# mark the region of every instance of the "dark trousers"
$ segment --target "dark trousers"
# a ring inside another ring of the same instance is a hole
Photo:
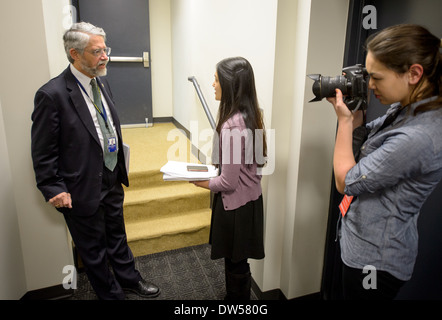
[[[344,299],[351,300],[393,300],[399,291],[399,290],[405,282],[398,279],[387,272],[378,270],[374,271],[369,271],[363,274],[363,270],[349,267],[343,264],[342,274]],[[376,279],[376,288],[364,288],[364,279],[367,277],[372,277],[370,280]],[[370,273],[372,272],[376,272],[375,277]]]
[[[64,216],[73,240],[85,267],[89,280],[99,299],[124,299],[125,295],[122,288],[135,286],[141,279],[141,275],[135,268],[134,258],[127,242],[123,213],[124,190],[118,179],[118,169],[111,173],[106,167],[103,171],[103,179],[100,205],[97,211],[89,216],[76,216],[65,212]],[[112,267],[113,273],[109,270],[109,263]]]

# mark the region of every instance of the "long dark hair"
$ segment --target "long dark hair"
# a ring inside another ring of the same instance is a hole
[[[410,104],[433,96],[439,96],[436,100],[423,104],[416,108],[415,113],[436,109],[442,107],[442,56],[440,52],[441,40],[432,34],[425,28],[421,26],[412,24],[402,24],[389,27],[369,37],[366,43],[366,49],[372,53],[374,57],[388,68],[399,74],[406,73],[413,64],[418,64],[422,65],[424,71],[421,79],[412,92],[410,98]]]
[[[263,156],[266,156],[266,140],[264,126],[263,116],[259,106],[256,92],[254,74],[252,66],[245,58],[239,57],[234,57],[222,60],[217,64],[216,69],[222,93],[220,103],[216,131],[220,135],[222,126],[225,122],[235,114],[239,112],[242,114],[246,127],[252,131],[255,141],[255,129],[263,129]]]

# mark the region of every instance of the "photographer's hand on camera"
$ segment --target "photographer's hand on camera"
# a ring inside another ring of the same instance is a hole
[[[344,102],[343,99],[343,95],[341,91],[342,90],[336,89],[336,96],[334,97],[328,97],[326,98],[333,106],[337,115],[339,123],[343,122],[344,121],[348,121],[352,122],[353,120],[353,114],[348,108]]]
[[[338,118],[338,130],[335,143],[333,163],[336,186],[337,190],[342,194],[344,194],[345,184],[345,178],[347,173],[356,163],[353,152],[352,145],[352,135],[354,127],[362,124],[362,111],[357,111],[354,116],[352,111],[348,109],[348,108],[344,102],[342,92],[338,89],[336,89],[336,97],[331,97],[326,99],[333,105]]]
[[[337,115],[339,123],[346,121],[351,121],[353,129],[363,125],[364,119],[364,110],[351,111],[344,102],[343,97],[342,91],[336,88],[336,97],[330,97],[326,98],[333,106]]]

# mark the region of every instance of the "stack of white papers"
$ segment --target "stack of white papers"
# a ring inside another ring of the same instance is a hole
[[[191,163],[172,161],[168,161],[160,170],[163,174],[163,181],[203,181],[218,176],[218,169],[211,165],[207,165]],[[192,171],[189,171],[188,167],[192,167]],[[201,167],[201,171],[197,170]]]

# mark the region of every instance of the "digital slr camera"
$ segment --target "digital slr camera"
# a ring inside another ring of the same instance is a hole
[[[360,64],[355,64],[357,65],[347,67],[342,69],[343,75],[335,76],[336,77],[323,76],[320,74],[311,74],[307,76],[315,81],[312,86],[312,90],[315,96],[310,102],[320,101],[324,98],[333,97],[336,95],[335,89],[340,89],[344,96],[344,102],[350,110],[365,110],[367,106],[368,86],[368,74],[364,66]]]

